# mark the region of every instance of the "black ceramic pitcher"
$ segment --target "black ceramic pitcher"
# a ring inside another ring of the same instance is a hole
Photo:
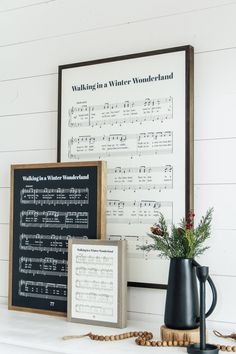
[[[177,258],[173,258],[170,262],[169,275],[165,309],[164,322],[166,327],[176,329],[193,329],[199,327],[199,305],[197,284],[196,271],[196,266],[200,266],[194,259]],[[215,286],[211,278],[208,276],[208,281],[212,291],[212,303],[210,308],[206,315],[207,318],[213,311],[216,305],[217,299],[217,294]]]

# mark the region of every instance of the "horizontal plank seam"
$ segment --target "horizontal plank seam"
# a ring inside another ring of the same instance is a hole
[[[46,4],[57,1],[59,0],[47,0],[45,1],[41,1],[37,3],[26,5],[18,7],[11,8],[3,10],[0,10],[0,14],[8,12],[16,11],[27,8],[32,7],[38,6]]]
[[[236,324],[236,322],[226,321],[219,320],[207,319],[207,321],[216,323],[229,324]]]
[[[1,118],[10,117],[20,116],[37,115],[51,113],[57,113],[57,110],[48,110],[46,111],[41,111],[31,112],[19,113],[7,114],[1,115],[0,113],[0,120]]]
[[[219,137],[203,138],[195,138],[194,140],[195,142],[202,141],[209,141],[214,140],[212,141],[217,140],[226,140],[224,139],[230,140],[234,140],[236,139],[236,135],[234,138],[234,136],[230,136],[228,137]]]
[[[218,277],[223,278],[221,277],[226,278],[236,278],[236,275],[219,274],[215,274],[211,273],[211,277]],[[0,262],[9,262],[9,259],[1,258],[0,257]],[[156,289],[159,290],[167,290],[165,289]]]
[[[40,1],[36,3],[22,6],[16,7],[11,8],[3,10],[0,10],[0,14],[3,13],[15,11],[21,10],[27,8],[44,5],[50,3],[58,1],[59,0],[47,0],[45,1]],[[158,18],[177,15],[182,13],[186,13],[200,11],[217,8],[219,7],[228,6],[236,3],[231,1],[225,4],[216,5],[210,6],[204,8],[194,9],[182,12],[172,13],[174,14],[162,15],[154,18]]]
[[[53,73],[48,73],[35,75],[25,76],[13,78],[4,79],[0,80],[0,83],[7,82],[22,80],[25,80],[34,78],[38,78],[48,76],[54,76],[58,75],[58,72],[51,72]],[[236,48],[236,46],[232,46],[234,47],[228,47],[217,49],[203,51],[195,52],[195,55],[203,54],[208,53],[215,52],[219,52],[229,50],[235,50]]]
[[[163,316],[163,313],[155,313],[136,311],[129,310],[128,313],[133,314],[131,313],[135,314],[148,315],[156,316],[160,317],[158,316]],[[215,320],[211,319],[213,320],[209,320],[207,321],[214,322],[218,322],[228,324],[235,324],[236,322],[225,321],[219,320]],[[159,289],[154,289],[157,290],[161,290]]]
[[[10,117],[32,115],[42,114],[53,113],[57,113],[57,110],[48,110],[44,111],[36,111],[17,113],[13,113],[1,115],[0,113],[0,120],[1,118]],[[221,137],[203,138],[198,138],[194,139],[194,142],[210,141],[225,140],[236,140],[236,135],[235,137],[229,136],[230,137],[225,136],[227,137]]]
[[[219,227],[215,228],[213,226],[212,231],[213,232],[217,231],[226,232],[231,231],[235,232],[236,230],[236,228],[226,228],[228,229],[224,228],[217,228]],[[0,227],[1,225],[8,226],[9,226],[9,222],[7,223],[0,222]],[[9,189],[11,188],[9,187],[8,187]],[[1,190],[1,186],[0,188]]]
[[[209,183],[205,182],[207,183],[194,183],[194,186],[217,186],[217,185],[221,186],[224,185],[222,186],[226,185],[224,186],[232,185],[236,185],[236,182],[207,182]]]
[[[40,151],[54,151],[57,149],[55,148],[37,148],[39,149],[35,148],[37,149],[27,149],[11,150],[0,150],[0,154],[3,153],[7,153],[22,152]]]
[[[210,273],[211,277],[217,277],[232,278],[236,278],[236,275],[226,274],[219,274],[211,273],[211,275]]]
[[[0,45],[0,48],[9,47],[9,46],[26,44],[27,43],[31,43],[39,41],[51,39],[55,38],[59,38],[77,35],[77,34],[95,31],[98,31],[106,29],[121,27],[122,26],[135,24],[140,23],[144,23],[149,21],[153,21],[164,18],[173,17],[190,14],[193,13],[206,11],[211,10],[216,8],[220,8],[230,6],[236,6],[235,2],[231,2],[224,4],[218,5],[211,7],[207,7],[199,9],[195,9],[187,11],[178,12],[170,14],[152,17],[130,21],[119,23],[113,25],[101,26],[85,29],[78,31],[66,33],[58,35],[54,35],[43,37],[41,37],[29,40],[23,41],[4,44]]]
[[[35,75],[26,76],[18,77],[10,79],[6,79],[0,80],[0,83],[3,82],[15,81],[24,80],[35,79],[40,77],[49,76],[56,76],[59,74],[56,72],[54,73],[50,73]]]
[[[58,74],[58,72],[54,72],[56,73],[48,73],[35,75],[25,76],[14,78],[12,78],[0,80],[0,83],[7,82],[15,81],[32,79],[37,78],[51,76],[57,76]]]

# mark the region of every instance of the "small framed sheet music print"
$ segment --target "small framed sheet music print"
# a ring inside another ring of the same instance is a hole
[[[127,291],[126,268],[126,241],[81,240],[75,239],[70,239],[68,247],[68,304],[67,317],[70,321],[88,324],[122,328],[126,327],[127,312],[126,307]]]

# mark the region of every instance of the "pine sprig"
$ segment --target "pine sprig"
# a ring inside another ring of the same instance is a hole
[[[154,242],[140,247],[140,249],[148,252],[152,250],[158,251],[160,257],[167,258],[194,258],[204,253],[209,247],[204,245],[204,242],[210,237],[213,208],[207,209],[206,215],[202,217],[197,227],[194,229],[193,221],[195,214],[191,211],[188,213],[186,218],[181,219],[179,227],[172,225],[170,233],[168,231],[168,226],[163,214],[160,213],[158,224],[154,224],[149,235]]]

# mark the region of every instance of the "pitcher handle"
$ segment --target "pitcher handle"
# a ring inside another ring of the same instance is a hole
[[[207,280],[211,288],[212,292],[212,303],[208,311],[205,316],[206,318],[214,311],[217,301],[217,291],[215,286],[210,276],[209,276]],[[200,264],[194,260],[193,261],[193,265],[196,266],[200,266]],[[197,322],[199,319],[198,317]]]

